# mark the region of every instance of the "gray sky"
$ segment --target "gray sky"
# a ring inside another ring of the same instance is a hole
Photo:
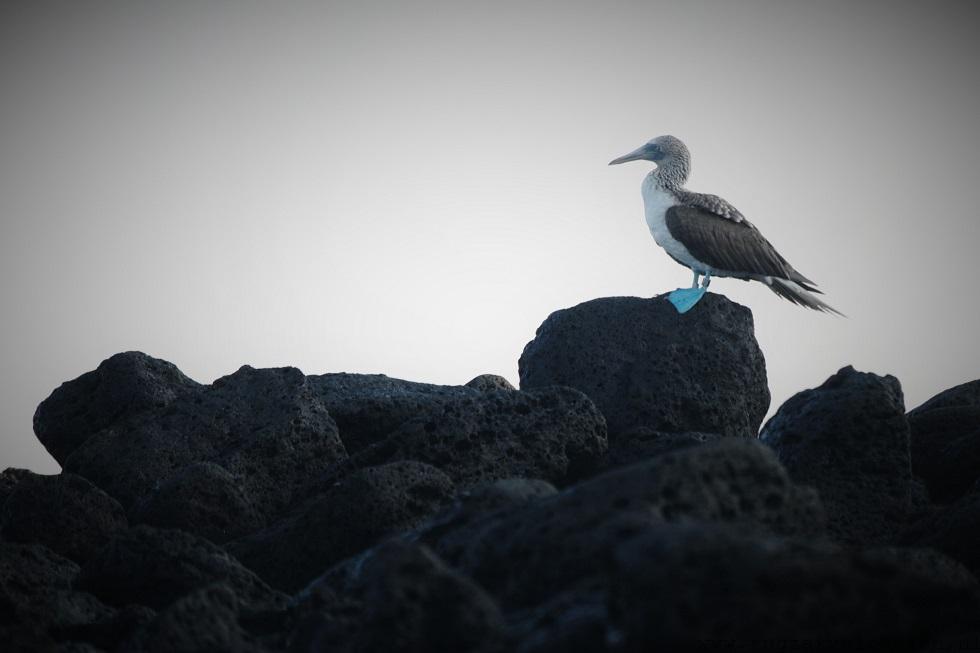
[[[851,316],[841,320],[796,308],[756,284],[718,278],[711,288],[753,308],[776,409],[791,393],[818,384],[844,364],[900,377],[910,408],[945,388],[980,376],[980,315],[974,282],[980,272],[980,115],[978,11],[971,2],[758,2],[364,3],[29,2],[0,4],[0,465],[58,470],[31,432],[32,411],[55,387],[121,350],[137,349],[171,361],[203,383],[247,365],[294,365],[307,372],[377,372],[420,381],[457,384],[486,371],[517,381],[516,358],[550,311],[603,295],[654,295],[690,283],[690,274],[655,245],[644,224],[639,186],[647,164],[608,168],[605,163],[661,133],[683,138],[694,154],[690,189],[721,195],[741,209],[800,271],[819,282],[831,304]]]

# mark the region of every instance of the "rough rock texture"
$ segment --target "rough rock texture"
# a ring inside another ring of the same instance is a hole
[[[38,439],[62,466],[73,451],[90,437],[126,416],[131,416],[150,409],[162,409],[186,393],[198,388],[198,384],[186,377],[171,363],[150,357],[140,352],[127,352],[117,354],[102,362],[98,368],[62,385],[40,404],[34,416],[34,429]]]
[[[466,387],[472,388],[481,391],[504,390],[508,390],[512,391],[516,390],[506,378],[498,375],[489,374],[485,374],[476,377],[467,383]]]
[[[975,574],[980,575],[980,497],[980,481],[973,489],[949,506],[935,511],[911,526],[902,539],[903,543],[935,548],[960,561]]]
[[[232,589],[245,605],[257,609],[281,604],[284,598],[222,549],[206,540],[181,531],[157,529],[140,524],[119,535],[98,556],[83,567],[78,582],[79,587],[91,592],[111,605],[142,604],[157,609],[163,608],[190,592],[215,583],[223,583]]]
[[[273,586],[290,591],[297,591],[337,562],[370,546],[385,536],[416,526],[451,500],[454,492],[453,482],[436,468],[414,461],[403,461],[360,470],[347,477],[325,494],[311,501],[299,512],[265,530],[231,544],[229,548],[236,556]]]
[[[80,630],[97,623],[111,621],[116,613],[90,594],[74,590],[73,583],[79,572],[79,566],[38,544],[17,544],[0,541],[0,634],[7,635],[2,643],[4,650],[41,650],[64,638],[74,630]]]
[[[648,299],[626,297],[597,299],[551,314],[524,350],[519,361],[521,390],[560,385],[576,388],[590,397],[606,418],[611,442],[623,433],[640,425],[663,432],[706,432],[754,438],[770,403],[764,359],[754,336],[751,311],[719,295],[708,293],[692,311],[680,316],[664,296]]]
[[[980,379],[954,387],[935,396],[908,414],[911,433],[912,469],[915,474],[925,480],[932,500],[943,502],[950,502],[963,495],[980,477]]]
[[[610,467],[616,467],[633,463],[667,453],[720,440],[723,436],[718,434],[693,432],[666,433],[647,427],[637,427],[621,435],[611,444],[606,463]]]
[[[13,489],[0,511],[0,536],[11,542],[43,544],[59,554],[81,563],[93,557],[118,533],[127,528],[127,519],[120,504],[84,478],[70,474],[48,476],[32,474]]]
[[[237,479],[222,467],[213,463],[206,462],[189,465],[169,479],[134,508],[132,518],[134,522],[164,528],[180,529],[206,538],[218,544],[243,536],[262,527],[264,520]]]
[[[937,633],[975,624],[979,605],[976,585],[958,585],[910,572],[887,560],[821,546],[744,533],[729,528],[695,523],[662,525],[618,547],[613,558],[616,579],[613,603],[614,619],[623,634],[623,651],[644,651],[690,645],[723,647],[725,642],[821,642],[821,650],[868,650],[866,640],[889,641],[889,651],[917,651]]]
[[[136,634],[119,648],[119,653],[216,653],[259,652],[264,650],[255,643],[238,623],[239,601],[233,590],[220,583],[199,589],[181,598],[140,629]]]
[[[823,528],[823,515],[814,491],[793,485],[770,451],[755,441],[727,438],[721,442],[676,452],[604,474],[557,494],[514,509],[487,513],[482,519],[464,520],[461,526],[449,528],[442,522],[420,536],[448,561],[469,574],[508,607],[528,606],[553,593],[594,581],[610,548],[660,521],[695,518],[747,524],[766,532],[818,535]]]
[[[504,620],[497,605],[475,582],[447,567],[428,547],[393,542],[382,545],[360,560],[355,573],[346,578],[342,586],[332,588],[320,582],[304,593],[301,608],[305,614],[296,630],[297,650],[323,650],[352,652],[390,651],[404,653],[427,653],[431,651],[449,651],[468,653],[501,651],[504,640]],[[338,607],[345,610],[347,618],[337,618]],[[346,597],[346,604],[337,600],[338,594]]]
[[[353,454],[370,445],[383,439],[402,424],[420,414],[435,411],[444,403],[478,395],[480,390],[459,386],[444,386],[406,381],[381,375],[332,373],[316,376],[309,376],[308,380],[339,427],[342,439],[349,453]]]
[[[404,423],[387,438],[356,455],[352,462],[361,465],[408,459],[421,461],[438,467],[461,486],[511,477],[532,477],[563,485],[587,476],[599,468],[607,447],[605,420],[585,394],[569,388],[551,387],[527,392],[492,390],[477,395],[443,403],[438,409]]]
[[[6,468],[0,475],[0,508],[2,508],[6,500],[17,485],[22,481],[38,475],[26,469],[14,468]]]
[[[795,481],[816,487],[827,510],[831,532],[841,541],[852,543],[883,543],[893,541],[911,510],[912,486],[909,447],[909,427],[905,415],[902,390],[897,378],[858,372],[848,365],[817,388],[803,391],[788,399],[765,425],[761,440],[772,447]]]
[[[181,393],[162,408],[148,409],[114,422],[85,441],[65,461],[65,470],[84,475],[116,498],[129,510],[161,485],[194,463],[212,462],[221,466],[242,483],[242,489],[263,519],[270,519],[300,498],[315,477],[346,455],[334,423],[299,369],[289,368],[257,370],[246,366],[212,384]]]

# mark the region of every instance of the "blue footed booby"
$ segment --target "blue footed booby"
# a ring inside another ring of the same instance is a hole
[[[733,206],[718,196],[693,192],[683,188],[691,169],[690,151],[680,139],[667,135],[653,139],[634,151],[613,160],[609,165],[641,160],[653,161],[657,167],[646,176],[642,184],[646,222],[655,241],[677,262],[691,269],[694,274],[693,287],[670,292],[669,298],[680,313],[686,312],[704,295],[712,276],[754,280],[764,283],[779,296],[803,307],[843,315],[813,294],[820,292],[812,281],[794,269],[756,228]]]

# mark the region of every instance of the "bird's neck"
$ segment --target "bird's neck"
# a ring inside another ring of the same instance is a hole
[[[675,191],[681,189],[687,180],[690,173],[690,159],[687,157],[675,157],[665,161],[657,167],[653,174],[657,181],[659,186],[667,190]]]

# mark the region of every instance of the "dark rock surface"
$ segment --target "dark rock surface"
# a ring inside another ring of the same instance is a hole
[[[127,528],[127,519],[120,504],[84,478],[70,474],[48,476],[31,474],[14,488],[0,510],[0,537],[11,542],[43,544],[59,554],[81,563],[91,559],[118,533]]]
[[[402,461],[359,470],[340,482],[323,495],[312,500],[297,513],[265,530],[231,544],[229,550],[274,587],[296,592],[335,563],[372,545],[385,536],[415,527],[451,500],[454,492],[453,482],[436,468],[414,461]]]
[[[362,465],[409,459],[421,461],[438,467],[461,486],[512,477],[540,478],[561,485],[586,477],[599,468],[607,448],[605,420],[585,394],[569,388],[552,387],[528,392],[490,390],[477,395],[443,403],[437,410],[422,415],[403,424],[384,440],[363,450],[352,461]]]
[[[69,455],[90,437],[122,419],[150,409],[161,410],[185,394],[198,388],[198,384],[186,377],[171,363],[150,357],[140,352],[127,352],[117,354],[102,362],[97,369],[64,383],[39,405],[34,416],[34,430],[39,440],[63,467]]]
[[[664,299],[600,299],[551,315],[521,357],[522,392],[489,374],[461,386],[436,386],[375,375],[331,374],[307,377],[294,368],[259,370],[246,367],[209,385],[195,384],[170,364],[136,353],[121,354],[56,390],[36,411],[36,433],[66,468],[49,478],[13,468],[0,474],[0,651],[183,651],[306,652],[615,653],[687,650],[966,650],[980,631],[980,483],[973,457],[980,383],[958,385],[905,415],[898,381],[845,368],[821,386],[792,397],[764,428],[764,444],[753,437],[768,403],[764,366],[748,310],[710,293],[691,312],[680,317]]]
[[[202,536],[218,544],[243,536],[262,527],[265,519],[255,507],[239,481],[221,466],[208,462],[189,465],[169,479],[134,508],[132,518],[135,523],[143,523],[161,528],[179,529]]]
[[[908,418],[911,430],[911,444],[913,472],[925,481],[933,501],[950,502],[965,494],[980,477],[980,379],[954,387],[935,396],[909,413]]]
[[[257,609],[283,604],[284,597],[275,591],[221,548],[202,538],[177,530],[164,530],[141,525],[132,528],[116,537],[98,556],[83,567],[77,583],[78,587],[94,594],[111,605],[143,604],[156,609],[164,608],[192,591],[220,582],[231,588],[245,605]]]
[[[263,519],[270,519],[301,498],[308,485],[332,464],[346,456],[334,423],[299,369],[291,368],[256,370],[245,365],[235,373],[178,395],[162,408],[152,408],[115,422],[87,439],[65,461],[65,470],[87,477],[120,501],[127,510],[193,463],[211,462],[221,466],[242,483],[242,490]]]
[[[664,296],[647,299],[631,297],[602,298],[550,314],[520,357],[520,384],[522,391],[555,384],[576,388],[590,397],[606,418],[611,442],[623,433],[639,425],[663,432],[706,432],[754,438],[770,402],[764,359],[754,336],[751,311],[719,295],[708,293],[692,311],[680,316]]]
[[[785,402],[765,426],[760,437],[768,445],[772,447],[795,481],[816,487],[827,510],[831,532],[842,542],[874,544],[894,541],[911,512],[913,491],[909,446],[909,427],[905,415],[901,386],[895,377],[858,372],[848,365],[818,387],[798,393]]]

